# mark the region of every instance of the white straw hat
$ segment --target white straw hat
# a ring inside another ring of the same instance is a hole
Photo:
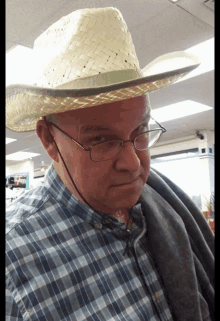
[[[89,107],[140,96],[146,93],[160,89],[174,82],[199,66],[198,58],[185,52],[175,52],[159,57],[141,70],[138,61],[130,33],[120,11],[115,8],[106,8],[78,10],[62,18],[50,27],[35,40],[33,51],[35,55],[35,78],[33,85],[17,84],[6,87],[6,127],[11,130],[21,132],[35,130],[37,121],[43,116],[75,109]]]

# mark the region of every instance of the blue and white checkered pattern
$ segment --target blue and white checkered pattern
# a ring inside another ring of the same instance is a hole
[[[77,200],[64,185],[51,165],[43,183],[36,188],[25,193],[8,206],[6,220],[7,225],[6,234],[6,321],[34,320],[39,321],[83,320],[92,321],[167,321],[173,320],[165,295],[165,290],[147,248],[147,242],[146,233],[132,250],[123,256],[126,247],[127,233],[119,228],[113,228],[102,225],[101,216]],[[141,215],[134,216],[132,234],[133,239],[143,231]],[[124,228],[115,218],[114,222]]]

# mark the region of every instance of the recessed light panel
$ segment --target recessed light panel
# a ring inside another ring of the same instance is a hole
[[[6,144],[8,144],[14,141],[16,141],[16,139],[8,138],[6,136]]]
[[[17,152],[12,154],[6,155],[6,160],[16,160],[14,161],[18,160],[17,161],[28,159],[31,157],[35,157],[41,154],[36,153],[24,152],[23,152]]]
[[[32,83],[33,69],[34,71],[33,60],[33,49],[24,46],[18,45],[15,48],[6,53],[6,86],[13,84],[19,83],[30,84]]]
[[[185,80],[213,70],[214,70],[214,38],[212,38],[210,39],[192,47],[188,48],[185,52],[192,54],[198,57],[200,61],[201,62],[199,67],[198,67],[187,75],[175,82],[177,83]]]
[[[159,122],[164,122],[192,115],[212,109],[212,107],[193,101],[189,100],[184,101],[174,104],[152,110],[151,113],[152,117]]]

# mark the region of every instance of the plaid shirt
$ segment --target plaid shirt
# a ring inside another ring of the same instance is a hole
[[[6,321],[30,320],[43,321],[77,320],[98,321],[147,321],[168,321],[173,320],[165,295],[165,290],[147,247],[146,229],[140,203],[134,207],[132,219],[133,223],[131,235],[126,230],[126,226],[108,215],[111,220],[105,221],[102,216],[80,202],[64,185],[52,166],[51,166],[43,182],[33,190],[28,191],[8,206],[6,220]],[[130,250],[124,254],[128,238],[130,242]]]

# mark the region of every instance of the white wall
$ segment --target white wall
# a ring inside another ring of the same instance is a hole
[[[168,177],[184,191],[190,196],[197,195],[201,194],[201,184],[202,182],[200,172],[200,160],[197,156],[192,158],[178,159],[157,163],[152,164],[151,167],[154,168]]]
[[[29,175],[29,187],[34,185],[34,164],[33,160],[28,160],[17,164],[11,165],[6,167],[6,176],[10,175],[11,174],[28,173]]]
[[[149,151],[151,156],[164,155],[162,154],[177,152],[197,148],[199,152],[198,157],[186,159],[179,159],[158,163],[152,163],[152,167],[156,169],[168,177],[188,194],[190,197],[194,195],[201,195],[202,211],[206,211],[207,209],[206,203],[210,198],[211,193],[215,191],[214,180],[214,151],[213,153],[214,145],[214,131],[207,130],[203,130],[199,132],[205,136],[203,140],[195,137],[195,135],[186,137],[184,141],[174,139],[168,142],[164,145],[159,143]],[[204,147],[206,151],[203,155],[201,151]],[[209,153],[209,148],[212,148],[212,153]]]
[[[176,152],[191,149],[198,148],[198,143],[199,139],[194,137],[196,136],[194,134],[193,136],[189,136],[184,138],[184,140],[179,140],[175,139],[171,141],[171,140],[166,143],[167,144],[162,143],[158,142],[150,151],[150,155],[153,156],[160,155],[168,153]]]

